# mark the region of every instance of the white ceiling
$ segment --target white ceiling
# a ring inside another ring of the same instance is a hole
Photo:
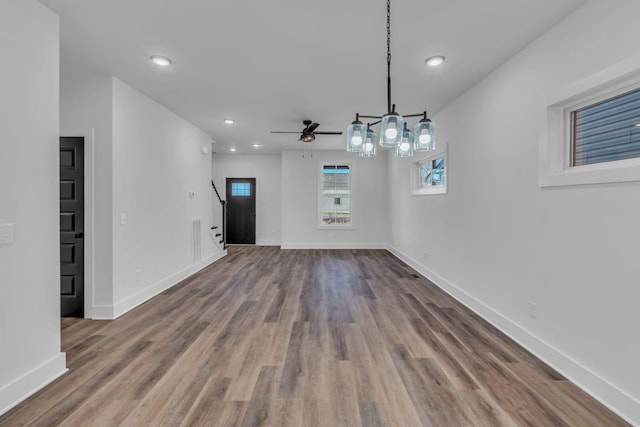
[[[319,131],[343,131],[357,113],[382,116],[386,111],[386,1],[359,0],[39,0],[61,17],[61,74],[63,80],[94,72],[112,74],[209,133],[216,142],[215,151],[222,152],[233,146],[241,153],[274,152],[303,147],[296,134],[272,135],[271,130],[303,130],[302,120],[309,119],[320,123]],[[393,0],[392,5],[392,99],[401,115],[428,111],[430,117],[587,0]],[[311,149],[343,149],[346,142],[344,136],[319,136],[311,145]],[[170,69],[160,69],[148,60],[154,54],[166,55],[174,61]],[[437,53],[448,57],[443,67],[426,69],[424,59]],[[235,125],[225,125],[222,120],[227,117],[235,119]],[[251,148],[254,143],[265,144],[261,149]]]

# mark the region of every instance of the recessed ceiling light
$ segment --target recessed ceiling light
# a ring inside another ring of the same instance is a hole
[[[260,144],[256,143],[252,145],[254,148],[258,148],[263,147],[263,144]]]
[[[427,66],[433,67],[441,65],[445,60],[444,56],[437,55],[439,56],[434,56],[427,58],[425,62]]]
[[[235,122],[235,120],[228,118],[223,119],[224,123],[229,124],[234,124]]]
[[[229,148],[229,151],[234,152],[238,151],[237,150],[237,148]]]
[[[153,63],[159,66],[165,67],[171,65],[172,61],[170,58],[163,56],[158,55],[154,55],[150,57],[150,58]]]

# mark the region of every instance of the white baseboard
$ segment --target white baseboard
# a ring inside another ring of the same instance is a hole
[[[454,298],[511,338],[548,365],[560,373],[587,393],[634,426],[640,427],[640,401],[634,397],[564,353],[560,350],[516,323],[496,311],[472,295],[466,292],[406,254],[394,248],[388,248],[389,251]]]
[[[48,361],[26,373],[17,379],[6,385],[0,388],[0,416],[4,413],[62,375],[68,370],[66,367],[66,354],[61,352]]]
[[[158,282],[127,298],[118,302],[113,306],[98,306],[94,305],[92,308],[92,319],[99,320],[111,320],[117,318],[122,315],[168,289],[186,278],[216,261],[226,255],[227,251],[221,251],[193,264],[182,270]]]
[[[110,305],[93,305],[91,308],[90,318],[94,320],[111,320],[115,318],[114,313],[114,306]]]
[[[372,243],[356,243],[350,242],[346,243],[324,242],[320,243],[316,242],[284,242],[280,245],[282,249],[387,249],[387,242],[379,243],[374,242]]]
[[[258,246],[280,246],[280,241],[270,240],[259,240],[261,241],[257,241],[256,244]]]

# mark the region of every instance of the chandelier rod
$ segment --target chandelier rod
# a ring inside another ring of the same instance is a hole
[[[390,0],[387,0],[387,99],[388,103],[387,110],[389,112],[393,111],[391,101],[391,31],[390,16],[391,12],[390,5]]]
[[[390,0],[387,0],[387,113],[394,112],[395,110],[395,104],[392,104],[391,97],[391,26],[390,19],[391,13]],[[379,124],[383,116],[364,115],[356,113],[356,120],[362,118],[379,119],[376,121],[367,123],[368,126],[373,126]],[[405,118],[416,117],[422,116],[425,120],[427,117],[427,113],[425,110],[423,113],[404,115]]]

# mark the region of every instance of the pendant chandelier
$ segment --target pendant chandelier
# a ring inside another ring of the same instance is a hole
[[[390,148],[395,149],[395,157],[411,157],[415,151],[427,151],[435,149],[435,125],[427,116],[427,112],[402,116],[395,111],[395,104],[391,104],[391,53],[390,12],[390,0],[387,1],[387,113],[382,116],[356,114],[356,119],[347,128],[347,151],[359,153],[360,157],[376,157],[376,135],[371,127],[380,124],[380,134],[379,145],[384,148]],[[422,117],[412,130],[408,128],[405,118],[416,117]],[[375,121],[364,124],[360,118],[374,119]]]

